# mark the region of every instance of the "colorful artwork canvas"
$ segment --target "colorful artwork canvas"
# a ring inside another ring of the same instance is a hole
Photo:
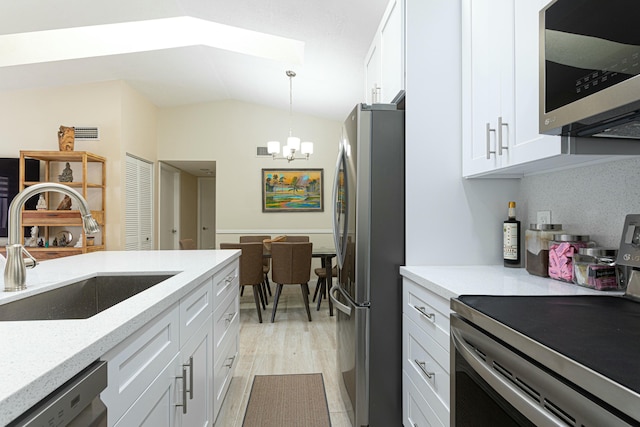
[[[262,212],[320,212],[324,211],[323,196],[324,188],[323,169],[262,169]]]

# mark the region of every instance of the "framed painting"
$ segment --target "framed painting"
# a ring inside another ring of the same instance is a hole
[[[324,212],[324,186],[323,169],[262,169],[262,212]]]

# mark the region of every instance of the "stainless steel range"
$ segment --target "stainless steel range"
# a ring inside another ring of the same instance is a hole
[[[617,262],[634,268],[625,295],[553,296],[462,296],[452,301],[451,334],[451,387],[452,391],[451,418],[452,426],[640,426],[640,281],[640,215],[627,215]]]

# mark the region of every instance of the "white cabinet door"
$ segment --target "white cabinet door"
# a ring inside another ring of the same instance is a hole
[[[399,92],[405,88],[404,77],[405,73],[404,42],[404,0],[392,0],[389,4],[381,25],[380,34],[380,46],[381,51],[380,60],[380,73],[381,85],[380,102],[385,103],[389,103],[397,96]]]
[[[176,395],[177,391],[176,380],[174,373],[178,364],[179,358],[177,355],[172,360],[144,392],[140,396],[135,403],[120,419],[115,426],[118,427],[129,427],[133,426],[150,427],[172,427],[176,426],[177,413],[176,406],[177,399]],[[111,415],[109,412],[109,419]]]
[[[510,149],[510,165],[515,165],[562,154],[560,136],[543,135],[539,133],[538,119],[539,114],[539,12],[550,0],[527,0],[525,1],[516,1],[514,14],[515,32],[515,139]]]
[[[513,0],[464,0],[462,6],[462,56],[463,78],[462,86],[463,98],[463,175],[468,176],[492,170],[500,167],[508,162],[508,145],[514,134],[514,107],[513,84],[514,79],[513,50]]]
[[[369,104],[380,102],[381,73],[380,66],[381,59],[380,36],[378,33],[373,41],[365,60],[365,101]]]
[[[180,387],[182,391],[182,384],[186,384],[188,390],[178,399],[182,402],[186,396],[186,408],[180,407],[178,412],[180,416],[182,427],[205,427],[213,425],[213,376],[212,372],[213,364],[213,324],[210,316],[180,351],[182,363],[177,376],[182,376],[183,367],[186,377]]]
[[[365,103],[390,103],[405,86],[405,0],[390,0],[365,59]]]

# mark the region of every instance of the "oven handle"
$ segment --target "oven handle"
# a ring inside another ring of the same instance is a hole
[[[567,427],[565,423],[547,412],[532,399],[518,389],[507,381],[492,373],[481,358],[477,355],[473,349],[466,344],[461,332],[458,328],[451,326],[451,335],[455,348],[473,369],[477,373],[498,393],[531,421],[538,425],[545,425],[563,427]],[[485,341],[489,338],[473,330],[465,330],[465,334],[474,335],[480,341]]]

